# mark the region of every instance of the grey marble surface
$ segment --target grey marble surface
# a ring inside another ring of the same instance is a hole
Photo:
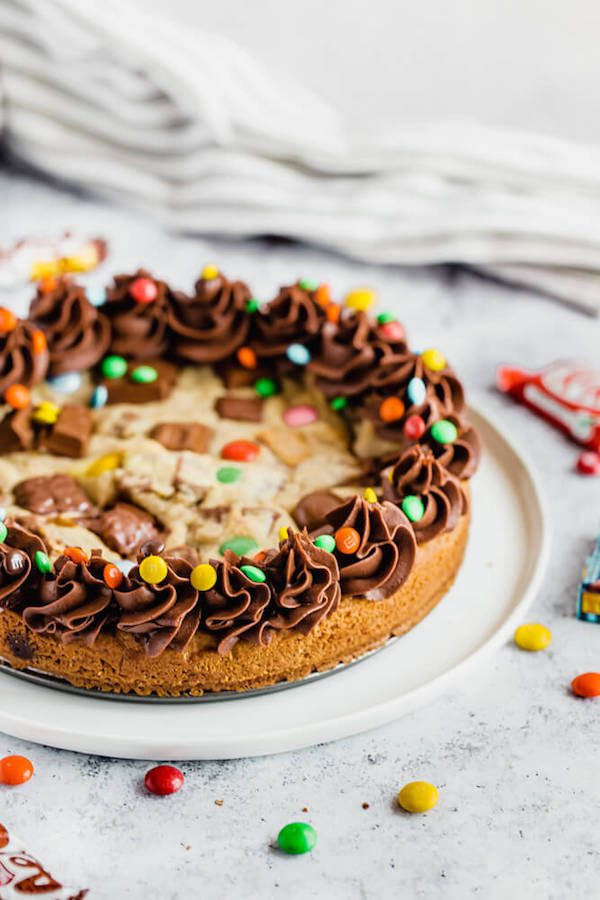
[[[149,763],[78,755],[28,743],[0,734],[0,756],[19,752],[33,759],[36,775],[26,786],[0,789],[0,821],[20,836],[56,876],[76,887],[90,887],[93,900],[154,897],[166,900],[193,898],[423,898],[512,897],[571,898],[596,895],[600,854],[596,826],[600,812],[598,761],[600,702],[576,700],[567,689],[574,674],[600,668],[600,628],[573,619],[575,588],[584,557],[599,526],[600,481],[572,473],[577,449],[545,424],[493,391],[494,371],[500,361],[536,366],[567,355],[597,359],[600,324],[550,301],[483,282],[463,273],[368,268],[312,249],[257,242],[237,244],[167,237],[145,220],[0,173],[0,247],[25,234],[53,233],[69,226],[88,234],[103,233],[114,241],[110,271],[145,264],[186,288],[206,261],[214,260],[226,271],[246,276],[257,295],[267,297],[280,284],[302,276],[330,281],[337,295],[360,282],[378,286],[381,308],[397,310],[415,345],[439,345],[456,365],[471,392],[483,393],[497,420],[519,434],[533,456],[546,491],[551,516],[553,548],[544,586],[528,619],[546,623],[554,633],[551,647],[542,654],[526,654],[508,642],[476,675],[436,702],[376,731],[326,745],[273,757],[181,764],[187,780],[179,794],[163,799],[147,795],[142,782]],[[319,833],[318,847],[307,857],[285,857],[272,847],[280,826],[296,820],[310,821]],[[403,814],[394,801],[400,786],[413,779],[431,780],[440,790],[439,806],[422,817]]]

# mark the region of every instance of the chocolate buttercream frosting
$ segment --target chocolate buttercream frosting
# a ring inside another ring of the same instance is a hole
[[[27,626],[34,632],[60,635],[64,645],[79,639],[89,646],[93,645],[99,633],[111,614],[109,609],[113,593],[103,580],[103,570],[107,562],[101,556],[99,551],[94,551],[87,562],[77,563],[62,554],[55,562],[53,575],[42,579],[38,588],[36,604],[24,607],[22,615]]]
[[[312,293],[297,284],[280,288],[276,297],[257,313],[253,320],[254,334],[252,345],[259,358],[283,356],[291,342],[309,346],[315,343],[325,317],[325,311],[315,300]]]
[[[371,503],[357,495],[327,514],[327,526],[319,529],[319,533],[335,533],[343,527],[350,527],[359,533],[360,543],[356,551],[351,554],[340,553],[336,548],[335,555],[339,566],[342,593],[359,599],[382,600],[392,595],[406,580],[412,568],[416,553],[416,541],[411,525],[402,511],[391,502]]]
[[[186,648],[197,629],[200,619],[199,593],[190,582],[191,562],[181,557],[165,555],[163,557],[168,569],[166,578],[158,584],[149,584],[140,577],[139,566],[134,567],[113,595],[120,610],[117,629],[130,633],[143,645],[148,656],[156,658],[168,647],[181,652]],[[138,557],[138,565],[144,557],[141,553]]]
[[[45,546],[40,537],[27,529],[10,520],[6,520],[7,534],[5,541],[0,544],[0,606],[12,609],[21,607],[24,600],[28,598],[31,590],[35,588],[41,577],[34,563],[36,551],[45,552]]]
[[[0,395],[3,395],[7,388],[14,384],[22,384],[30,388],[44,379],[47,373],[50,358],[45,337],[33,323],[25,320],[17,320],[15,327],[8,331],[0,331]]]
[[[323,618],[336,610],[341,599],[340,572],[334,554],[313,545],[305,528],[302,532],[291,532],[286,541],[281,544],[279,552],[269,558],[265,565],[268,579],[273,589],[271,603],[265,614],[268,627],[277,630],[294,628],[307,635]]]
[[[263,615],[273,595],[267,582],[257,582],[250,579],[240,568],[244,565],[261,566],[251,559],[239,556],[228,550],[223,561],[211,559],[211,564],[217,571],[217,582],[211,590],[204,592],[202,598],[203,612],[202,621],[204,629],[215,634],[218,640],[218,653],[226,656],[240,639],[264,646],[269,642],[272,634]]]
[[[456,525],[461,515],[467,511],[468,503],[459,481],[438,462],[429,448],[417,444],[407,449],[395,465],[382,475],[382,485],[385,498],[400,505],[404,497],[410,495],[419,497],[424,505],[424,516],[418,521],[412,523],[418,543],[427,542],[443,532],[452,530]]]
[[[134,274],[123,274],[114,276],[114,286],[108,289],[106,301],[99,311],[109,317],[112,329],[111,352],[132,359],[140,359],[163,356],[168,347],[167,326],[170,296],[170,290],[165,282],[154,278],[147,270],[140,269]],[[156,288],[156,297],[149,303],[138,302],[131,294],[129,290],[134,281],[142,278],[151,280]]]
[[[58,283],[54,290],[44,292],[40,286],[30,308],[29,318],[46,334],[50,356],[49,375],[54,376],[73,371],[79,371],[91,368],[105,355],[110,343],[111,327],[108,318],[96,309],[87,299],[84,288],[64,277]]]
[[[169,325],[173,350],[179,358],[202,364],[214,363],[232,356],[246,341],[249,332],[251,315],[245,306],[252,295],[247,285],[240,281],[231,282],[220,273],[214,278],[200,278],[195,284],[195,295],[191,297],[179,292],[173,293],[169,319]]]
[[[327,513],[339,506],[342,501],[340,497],[333,492],[325,489],[321,489],[311,493],[302,497],[292,512],[293,517],[301,528],[307,527],[310,531],[324,523]]]
[[[459,479],[469,479],[477,470],[481,456],[481,440],[477,431],[473,426],[454,415],[447,415],[445,418],[456,426],[458,433],[457,439],[452,443],[442,444],[435,440],[431,433],[431,427],[427,429],[422,439],[422,443],[428,445],[439,463]]]

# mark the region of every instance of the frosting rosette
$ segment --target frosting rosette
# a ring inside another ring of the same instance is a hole
[[[164,580],[157,584],[150,584],[142,579],[138,566],[134,567],[118,588],[113,591],[119,610],[117,629],[131,634],[143,645],[148,657],[157,658],[167,647],[180,651],[184,651],[197,629],[200,619],[199,594],[190,581],[192,566],[185,558],[163,555],[167,568],[167,574]],[[143,559],[142,553],[138,557],[138,564]]]
[[[42,381],[47,373],[50,359],[45,336],[33,323],[26,320],[16,320],[13,327],[5,331],[0,331],[0,395],[3,395],[7,388],[14,384],[21,384],[30,387]]]
[[[21,613],[26,624],[33,632],[60,635],[64,645],[78,639],[91,647],[110,614],[109,607],[112,597],[112,590],[107,586],[102,577],[103,569],[107,563],[96,550],[87,562],[76,562],[65,555],[59,556],[54,565],[54,574],[42,579],[37,590],[36,605],[26,606]]]
[[[250,314],[247,310],[247,302],[251,296],[248,286],[242,281],[230,281],[220,273],[210,278],[200,278],[196,283],[194,296],[188,296],[181,292],[175,292],[172,297],[169,319],[172,346],[176,355],[182,359],[202,364],[214,363],[231,357],[245,342],[250,328]]]
[[[7,530],[7,535],[4,542],[0,544],[0,607],[12,609],[19,608],[31,595],[40,579],[40,575],[34,564],[35,552],[45,552],[45,546],[39,536],[7,519],[5,523]]]
[[[273,588],[273,599],[265,616],[269,627],[277,630],[294,628],[306,635],[324,618],[336,610],[341,598],[339,567],[335,557],[332,553],[313,545],[305,528],[302,532],[291,532],[286,541],[281,544],[279,551],[266,562],[266,570],[269,581]]]
[[[435,438],[435,422],[428,428],[422,439],[422,443],[430,447],[436,459],[452,474],[461,479],[468,479],[473,476],[478,467],[481,456],[481,440],[477,431],[473,426],[465,422],[455,415],[448,415],[444,419],[456,427],[457,438],[451,442],[441,442]]]
[[[412,568],[416,553],[415,535],[410,523],[402,511],[391,502],[372,503],[357,495],[327,514],[327,526],[318,530],[319,534],[326,533],[337,534],[342,528],[351,529],[358,534],[359,544],[353,552],[345,553],[335,550],[335,555],[339,567],[342,593],[359,599],[382,600],[392,595],[406,580]]]
[[[53,290],[45,291],[40,287],[30,307],[29,317],[46,335],[50,357],[49,374],[54,376],[73,371],[79,371],[93,367],[105,354],[110,344],[111,328],[109,320],[88,301],[84,288],[67,278],[61,278]]]
[[[325,311],[314,299],[313,292],[305,289],[298,282],[296,284],[282,287],[276,296],[266,306],[256,314],[253,320],[254,334],[252,345],[259,357],[283,356],[291,343],[297,343],[311,347],[316,341],[325,317]]]
[[[140,269],[134,274],[123,274],[114,276],[114,285],[107,290],[106,301],[100,310],[109,317],[112,329],[111,344],[110,348],[113,353],[132,359],[148,359],[158,357],[164,354],[168,347],[167,327],[170,295],[170,290],[165,282],[154,278],[148,271]],[[138,299],[144,296],[143,292],[138,290],[140,283],[148,289],[145,299]]]
[[[265,646],[273,636],[263,615],[271,598],[271,589],[266,581],[260,582],[252,580],[240,567],[247,565],[260,568],[255,561],[245,557],[240,557],[231,551],[227,550],[223,561],[211,560],[211,565],[215,568],[217,575],[215,586],[202,594],[203,615],[202,620],[205,630],[215,634],[218,640],[218,653],[223,656],[228,654],[241,637],[249,642]]]
[[[435,458],[430,448],[414,445],[406,450],[395,465],[390,469],[383,473],[382,483],[384,495],[388,500],[401,504],[403,499],[408,496],[419,498],[423,505],[423,514],[420,519],[411,521],[418,543],[427,542],[443,532],[452,530],[456,525],[461,515],[467,511],[468,503],[458,479],[446,470]]]

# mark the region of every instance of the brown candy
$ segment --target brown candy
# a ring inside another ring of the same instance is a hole
[[[12,550],[4,557],[2,565],[4,569],[9,576],[16,576],[23,572],[27,565],[27,560],[25,554],[18,550]]]
[[[83,456],[91,435],[93,422],[93,414],[89,408],[78,405],[65,405],[61,410],[57,421],[50,432],[45,441],[45,449],[52,454],[77,458]]]
[[[262,397],[238,397],[231,395],[225,395],[217,399],[215,403],[215,409],[221,418],[253,422],[258,422],[262,420],[264,400]]]
[[[39,476],[22,481],[13,488],[14,499],[16,504],[40,515],[49,515],[67,512],[82,515],[93,515],[94,509],[89,499],[70,475],[60,473],[48,476]]]
[[[149,436],[163,445],[166,449],[175,451],[182,450],[189,450],[200,454],[207,453],[214,433],[213,429],[200,423],[190,423],[171,422],[158,424],[151,431]]]
[[[177,378],[178,368],[174,364],[161,359],[142,360],[129,362],[127,372],[122,378],[107,379],[103,382],[107,389],[108,395],[107,404],[128,403],[143,403],[154,402],[165,399],[169,396]],[[131,377],[134,370],[141,366],[149,366],[157,371],[157,379],[151,382],[137,382]]]
[[[125,503],[118,502],[113,508],[102,512],[94,518],[85,522],[86,527],[99,536],[108,547],[123,556],[133,556],[144,543],[154,541],[159,538],[159,533],[151,515],[138,507]]]

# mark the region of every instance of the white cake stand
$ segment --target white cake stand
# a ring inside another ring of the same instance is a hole
[[[232,758],[286,751],[346,736],[381,725],[431,701],[482,662],[524,621],[524,615],[540,584],[548,552],[548,527],[540,492],[530,466],[511,440],[480,411],[472,411],[472,421],[480,430],[486,451],[473,484],[473,517],[466,559],[454,587],[431,614],[409,633],[358,664],[340,670],[326,678],[304,682],[286,690],[208,703],[134,703],[64,692],[0,673],[0,730],[17,737],[76,751],[121,757],[170,760]]]

